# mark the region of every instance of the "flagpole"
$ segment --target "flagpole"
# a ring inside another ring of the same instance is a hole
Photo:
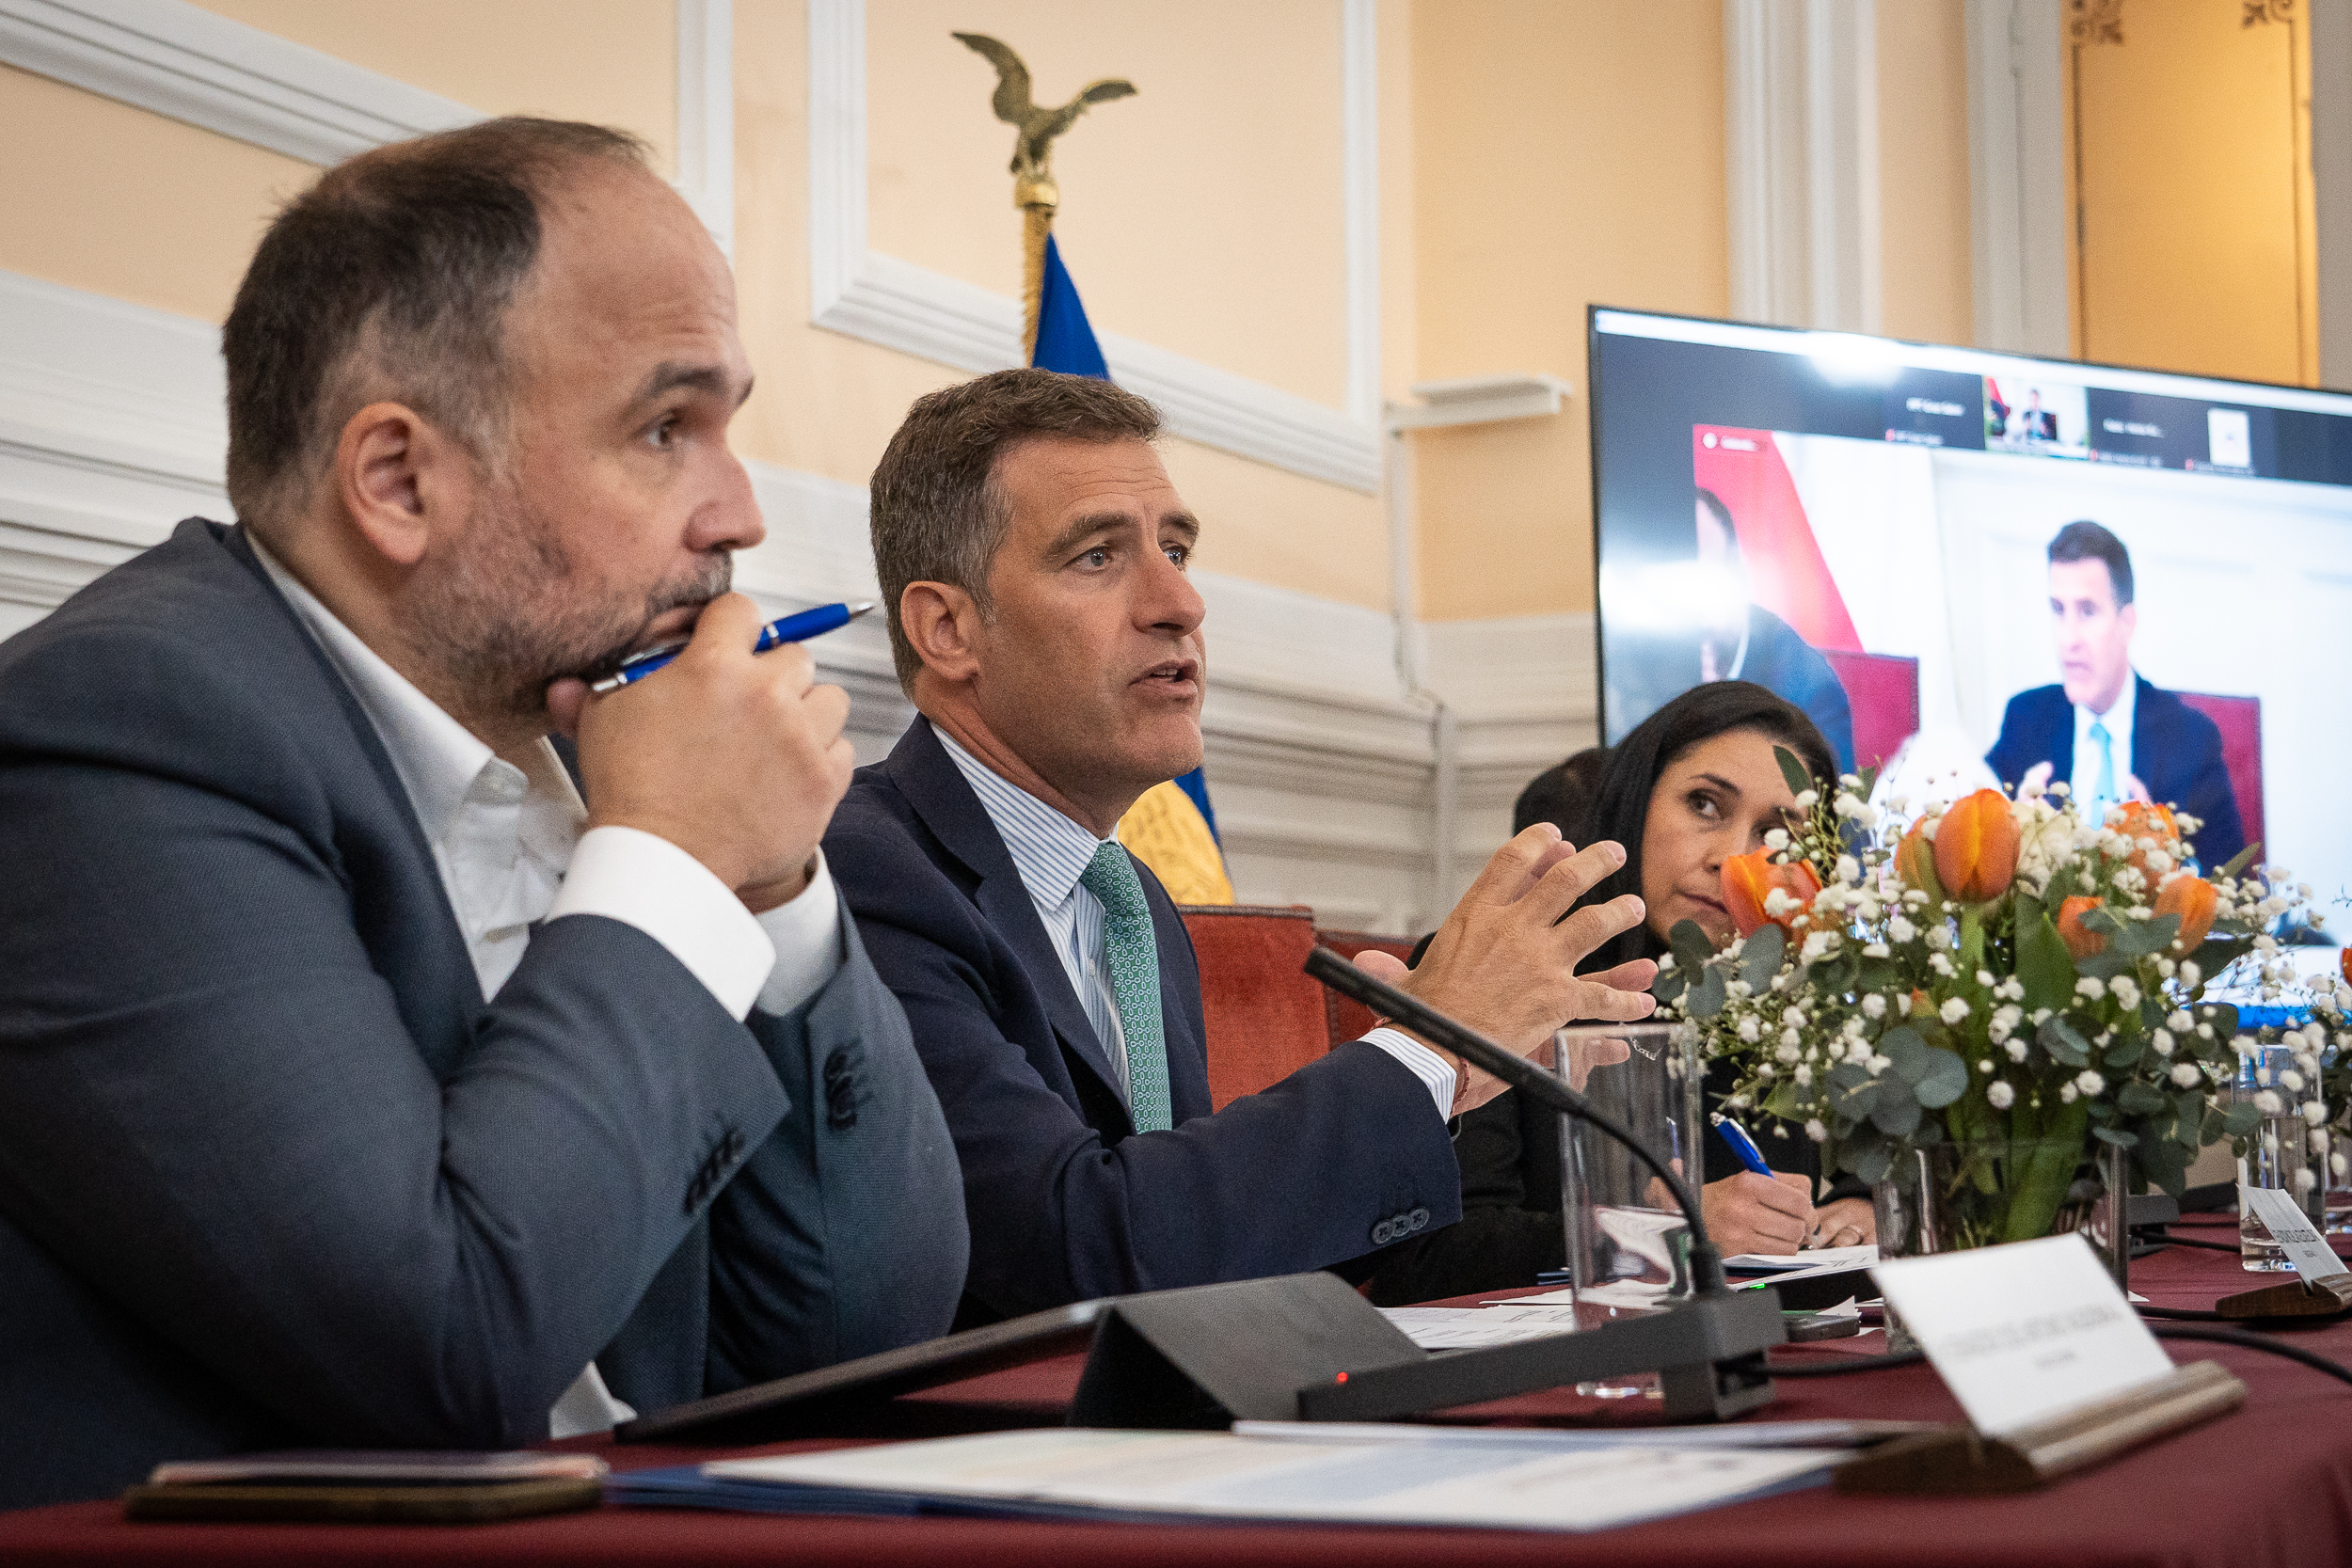
[[[1040,327],[1047,245],[1058,202],[1057,188],[1051,180],[1023,178],[1016,181],[1015,202],[1023,214],[1023,318],[1022,355],[1023,364],[1034,363],[1037,339]]]

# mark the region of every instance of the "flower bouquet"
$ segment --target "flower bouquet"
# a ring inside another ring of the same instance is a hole
[[[2183,839],[2199,825],[2160,806],[2131,802],[2087,821],[2059,785],[2012,798],[1987,788],[1905,823],[1872,807],[1870,774],[1817,785],[1791,752],[1775,748],[1803,824],[1767,834],[1764,848],[1725,863],[1721,884],[1739,933],[1721,952],[1694,922],[1677,926],[1656,991],[1667,1013],[1696,1032],[1707,1054],[1738,1064],[1731,1106],[1755,1106],[1824,1145],[1824,1170],[1848,1170],[1874,1186],[1883,1249],[1896,1255],[2021,1240],[2090,1225],[2088,1211],[2105,1203],[2105,1241],[2121,1273],[2122,1187],[2148,1183],[2177,1195],[2198,1149],[2225,1136],[2247,1141],[2290,1115],[2321,1138],[2321,1026],[2290,1035],[2296,1065],[2263,1089],[2277,1104],[2230,1094],[2255,1037],[2241,1034],[2236,1007],[2206,997],[2225,971],[2277,996],[2294,978],[2266,928],[2300,905],[2276,873],[2249,874],[2252,848],[2208,879],[2190,870]],[[2332,979],[2319,1000],[2323,1017],[2340,1019]]]

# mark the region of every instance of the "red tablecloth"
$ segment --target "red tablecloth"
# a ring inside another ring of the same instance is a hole
[[[2171,1342],[2175,1360],[2217,1359],[2247,1381],[2250,1396],[2242,1410],[2032,1495],[1997,1498],[1903,1499],[1840,1497],[1825,1486],[1595,1535],[1210,1524],[1152,1526],[756,1516],[630,1508],[474,1528],[127,1524],[114,1503],[71,1504],[0,1516],[0,1563],[217,1563],[276,1559],[319,1563],[785,1564],[845,1562],[931,1568],[977,1564],[1221,1564],[1378,1565],[1587,1563],[1620,1568],[1731,1562],[1745,1568],[1878,1568],[1885,1563],[2101,1564],[2343,1564],[2352,1553],[2352,1388],[2280,1358],[2228,1346]],[[1916,1367],[1832,1379],[1784,1380],[1762,1419],[1869,1416],[1956,1421],[1959,1411],[1931,1370]],[[1041,1425],[1057,1420],[1079,1366],[1074,1358],[974,1381],[926,1399],[945,1420],[1026,1412]],[[2216,1296],[2271,1281],[2244,1274],[2230,1255],[2174,1247],[2134,1264],[2134,1286],[2161,1307],[2209,1307]],[[1556,1423],[1591,1418],[1593,1403],[1561,1391],[1502,1402],[1466,1414],[1514,1422]],[[702,1460],[721,1450],[611,1447],[601,1449],[618,1469]],[[2352,1361],[2352,1323],[2293,1331],[2293,1340],[2340,1361]],[[1775,1357],[1815,1359],[1852,1352],[1795,1346]],[[776,1452],[834,1444],[799,1443],[737,1452]],[[2233,1240],[2233,1227],[2187,1232]]]

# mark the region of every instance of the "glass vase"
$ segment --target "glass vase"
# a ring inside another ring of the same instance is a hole
[[[2105,1142],[1998,1140],[1940,1144],[1898,1153],[1886,1178],[1871,1189],[1882,1258],[1925,1256],[2072,1232],[2083,1233],[2100,1256],[2120,1289],[2127,1290],[2129,1247],[2125,1216],[2128,1153]],[[1890,1352],[1917,1348],[1891,1309],[1884,1314]]]

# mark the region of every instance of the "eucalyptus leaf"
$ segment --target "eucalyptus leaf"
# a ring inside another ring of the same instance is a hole
[[[2136,959],[2111,945],[2107,950],[2087,956],[2075,962],[2079,975],[2107,979],[2136,968]]]
[[[2102,903],[2084,912],[2079,923],[2087,929],[2112,938],[2119,936],[2127,929],[2125,923],[2116,912]]]
[[[1927,1108],[1935,1109],[1948,1105],[1959,1099],[1967,1089],[1969,1078],[1967,1065],[1962,1057],[1948,1051],[1933,1050],[1927,1053],[1925,1070],[1915,1082],[1914,1089],[1919,1103]]]
[[[2135,1081],[2124,1084],[2118,1092],[2115,1104],[2123,1112],[2137,1116],[2147,1116],[2164,1110],[2167,1102],[2164,1093],[2152,1085]]]
[[[1816,787],[1816,784],[1801,760],[1789,749],[1776,744],[1773,749],[1776,761],[1792,796]]]
[[[2090,1131],[2093,1136],[2106,1143],[2126,1148],[2135,1148],[2140,1141],[2137,1134],[2129,1131],[2105,1126],[2093,1126]]]
[[[2240,1026],[2238,1009],[2232,1004],[2217,1004],[2206,1009],[2205,1021],[2211,1023],[2217,1040],[2227,1042],[2238,1033]]]
[[[2080,1068],[2088,1065],[2090,1051],[2089,1043],[2072,1022],[2060,1015],[2054,1015],[2042,1022],[2037,1031],[2037,1040],[2053,1058],[2069,1067]]]
[[[2262,1120],[2261,1112],[2251,1102],[2236,1102],[2223,1109],[2223,1132],[2231,1137],[2246,1136],[2254,1132]]]
[[[2253,861],[2263,847],[2259,840],[2248,845],[2235,856],[2226,863],[2215,876],[2216,880],[2237,879]]]
[[[1713,1019],[1721,1014],[1728,1000],[1726,984],[1721,969],[1709,967],[1702,972],[1701,979],[1692,988],[1686,1008],[1692,1019],[1703,1021]]]
[[[1670,1005],[1682,995],[1687,987],[1687,979],[1680,970],[1661,973],[1650,990],[1661,1006]]]
[[[1930,1049],[1916,1030],[1907,1024],[1899,1024],[1884,1032],[1876,1043],[1876,1052],[1887,1057],[1895,1071],[1908,1081],[1915,1083],[1925,1070],[1925,1061]]]
[[[1851,1167],[1858,1180],[1867,1184],[1874,1184],[1884,1180],[1892,1164],[1893,1149],[1890,1145],[1880,1141],[1862,1151]]]
[[[2102,1057],[2103,1065],[2111,1068],[2128,1068],[2137,1063],[2146,1052],[2147,1040],[2136,1035],[2124,1038],[2112,1045]]]
[[[1909,1134],[1919,1126],[1923,1112],[1918,1101],[1906,1095],[1899,1099],[1882,1094],[1881,1102],[1871,1110],[1871,1121],[1883,1132],[1898,1137]]]
[[[1693,920],[1686,919],[1677,923],[1669,933],[1669,942],[1678,969],[1694,973],[1705,967],[1715,953],[1714,945],[1703,928]]]
[[[1858,793],[1866,801],[1872,796],[1880,771],[1878,766],[1874,765],[1861,769],[1858,776],[1860,781]]]
[[[2189,1149],[2201,1148],[2206,1141],[2201,1135],[2205,1110],[2205,1094],[2201,1091],[2191,1091],[2180,1096],[2176,1113],[2176,1139]]]
[[[2112,944],[2116,951],[2135,957],[2150,956],[2169,948],[2179,934],[2181,921],[2179,914],[2166,913],[2130,924]]]
[[[1740,976],[1756,991],[1763,991],[1780,969],[1786,954],[1787,934],[1777,924],[1766,924],[1747,938],[1740,958]]]

